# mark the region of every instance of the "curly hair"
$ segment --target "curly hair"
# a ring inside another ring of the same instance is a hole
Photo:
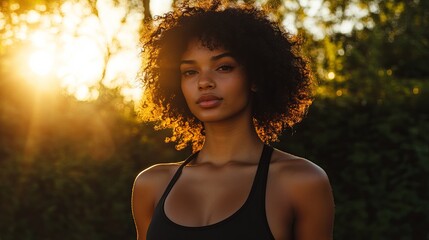
[[[144,91],[140,115],[143,120],[155,122],[155,129],[172,128],[172,136],[167,138],[166,142],[176,142],[176,148],[181,149],[191,143],[194,151],[200,148],[204,141],[203,125],[190,111],[180,88],[181,76],[179,65],[182,55],[186,50],[189,42],[194,39],[198,39],[202,45],[210,49],[223,48],[231,52],[239,63],[243,65],[250,82],[256,86],[257,90],[254,94],[252,114],[254,125],[261,140],[267,143],[277,141],[280,134],[287,128],[302,120],[313,100],[313,88],[314,84],[308,60],[300,53],[301,39],[285,31],[279,24],[269,19],[267,13],[254,7],[236,4],[228,5],[216,3],[194,5],[184,4],[165,14],[154,19],[154,25],[148,27],[142,38],[142,48],[143,61],[141,73],[144,86]]]

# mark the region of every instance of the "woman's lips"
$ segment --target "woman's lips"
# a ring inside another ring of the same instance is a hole
[[[204,95],[204,96],[199,97],[196,103],[201,107],[204,108],[212,108],[216,107],[221,104],[222,98],[218,97],[214,95]]]

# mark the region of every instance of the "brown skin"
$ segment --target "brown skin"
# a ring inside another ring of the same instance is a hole
[[[182,60],[192,60],[181,65],[182,77],[182,91],[193,114],[204,122],[206,135],[205,143],[197,158],[184,168],[182,174],[166,199],[165,210],[168,217],[178,224],[186,226],[203,226],[218,222],[230,216],[242,206],[247,198],[254,178],[263,146],[252,124],[250,99],[252,88],[245,80],[244,70],[234,59],[228,56],[213,61],[213,57],[228,52],[222,49],[208,50],[193,40],[183,56]],[[297,240],[325,240],[332,239],[332,233],[334,214],[334,202],[328,178],[323,170],[311,162],[276,149],[273,153],[270,166],[266,194],[266,209],[268,222],[275,239],[288,240],[293,230]],[[137,176],[133,189],[132,206],[137,232],[137,240],[144,240],[155,207],[169,182],[181,163],[155,165],[145,170]],[[204,105],[197,103],[202,95],[214,95],[222,100]]]

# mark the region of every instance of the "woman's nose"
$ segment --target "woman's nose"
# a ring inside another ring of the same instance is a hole
[[[215,88],[216,85],[214,80],[210,73],[201,73],[198,82],[198,86],[199,90],[202,90]]]

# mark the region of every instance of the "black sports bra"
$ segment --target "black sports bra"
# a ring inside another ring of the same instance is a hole
[[[204,226],[194,227],[182,226],[170,220],[166,215],[164,210],[165,200],[169,193],[181,174],[183,167],[196,157],[197,152],[186,159],[176,172],[159,201],[154,211],[147,233],[147,240],[242,240],[274,240],[266,217],[265,204],[266,186],[269,167],[273,148],[267,145],[264,145],[254,180],[248,197],[243,205],[233,214],[227,218],[219,222]]]

